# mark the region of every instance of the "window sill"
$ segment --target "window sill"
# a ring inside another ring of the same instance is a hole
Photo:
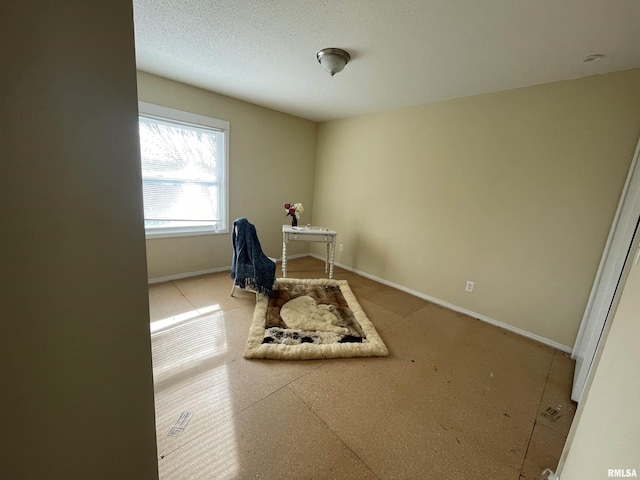
[[[220,230],[190,230],[158,231],[145,231],[145,237],[148,241],[150,239],[173,238],[177,237],[200,236],[211,235],[226,234],[230,233],[228,229],[224,229]]]

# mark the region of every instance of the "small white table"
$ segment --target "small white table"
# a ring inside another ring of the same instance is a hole
[[[282,231],[283,235],[282,274],[286,279],[287,259],[286,253],[287,249],[287,243],[290,241],[298,241],[319,242],[326,243],[326,249],[325,272],[329,274],[329,278],[333,279],[333,272],[336,240],[337,232],[323,227],[305,227],[303,226],[293,227],[289,225],[283,225]]]

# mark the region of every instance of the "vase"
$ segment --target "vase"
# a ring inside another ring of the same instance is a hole
[[[297,217],[294,215],[292,215],[292,218],[291,223],[292,227],[296,227],[298,223],[297,221]]]

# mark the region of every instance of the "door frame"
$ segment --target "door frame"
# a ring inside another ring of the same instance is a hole
[[[604,328],[623,270],[624,265],[631,246],[640,214],[640,169],[638,157],[640,156],[640,141],[639,139],[627,176],[591,292],[572,353],[572,358],[576,359],[576,366],[571,397],[576,403],[580,401],[602,332]]]

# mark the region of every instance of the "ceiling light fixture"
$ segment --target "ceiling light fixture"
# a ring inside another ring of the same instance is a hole
[[[316,56],[317,56],[318,61],[327,72],[334,76],[335,73],[342,71],[350,59],[349,53],[341,49],[335,48],[326,48],[319,51]]]
[[[583,62],[588,63],[596,62],[597,61],[601,60],[604,56],[604,54],[593,54],[586,56],[583,60]]]

